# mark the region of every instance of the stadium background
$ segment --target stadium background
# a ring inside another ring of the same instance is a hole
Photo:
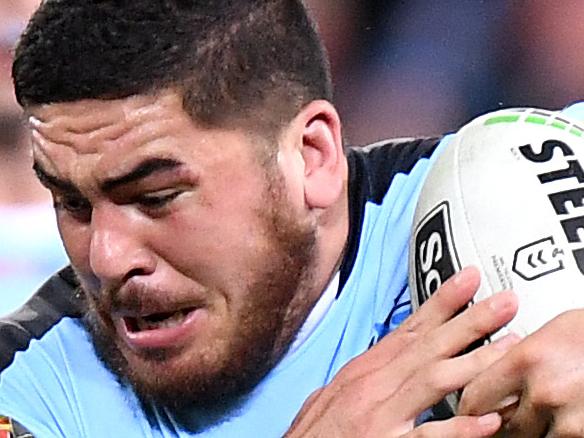
[[[344,121],[344,134],[349,144],[363,144],[383,138],[396,136],[435,135],[453,130],[472,118],[487,111],[509,106],[537,106],[552,109],[561,108],[583,96],[584,84],[584,2],[580,0],[564,0],[556,2],[543,0],[305,0],[317,19],[330,55],[335,89],[335,101]],[[31,171],[26,136],[18,119],[19,111],[12,97],[10,76],[10,51],[27,17],[39,0],[0,0],[0,314],[14,310],[47,276],[66,261],[58,238],[47,194],[35,181]]]

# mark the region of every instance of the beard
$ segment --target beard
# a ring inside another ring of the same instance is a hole
[[[224,419],[243,402],[245,398],[286,353],[318,297],[311,297],[314,283],[312,268],[315,264],[316,230],[313,224],[302,222],[295,218],[284,194],[284,183],[280,177],[268,178],[264,207],[258,213],[264,228],[263,232],[268,243],[253,274],[245,281],[243,305],[233,317],[237,331],[218,334],[211,344],[199,349],[178,366],[166,367],[165,362],[173,359],[173,351],[156,350],[142,356],[139,366],[132,365],[118,344],[118,337],[111,318],[111,301],[115,301],[116,290],[105,291],[97,296],[87,293],[88,308],[85,320],[98,357],[117,377],[120,383],[133,389],[147,414],[154,409],[163,408],[171,413],[174,421],[191,430],[199,430]],[[134,295],[155,296],[165,292],[144,291]]]

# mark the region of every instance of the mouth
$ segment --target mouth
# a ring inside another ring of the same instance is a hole
[[[157,313],[144,316],[132,317],[123,317],[128,332],[133,333],[154,330],[173,328],[183,324],[188,315],[196,309],[193,308],[189,309],[183,309],[173,312],[169,312]]]
[[[135,316],[124,316],[119,318],[116,324],[118,332],[131,349],[136,350],[169,349],[179,347],[184,344],[190,339],[205,313],[204,309],[193,307],[170,312],[164,312]]]

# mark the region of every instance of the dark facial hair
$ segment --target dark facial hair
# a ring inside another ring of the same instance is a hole
[[[245,306],[236,316],[238,329],[237,336],[230,340],[229,353],[218,363],[205,363],[205,357],[193,358],[198,363],[188,364],[177,372],[164,374],[147,369],[132,369],[116,343],[117,335],[106,309],[98,298],[87,294],[89,303],[86,322],[99,358],[118,378],[121,383],[132,387],[147,413],[153,409],[170,411],[174,421],[191,430],[201,430],[213,423],[225,419],[285,354],[314,304],[314,299],[308,298],[313,276],[310,267],[314,265],[316,234],[314,226],[299,222],[293,216],[285,198],[282,179],[273,176],[267,185],[265,210],[257,213],[261,218],[271,246],[265,255],[265,261],[247,287],[248,294]],[[165,352],[157,352],[148,359],[160,370],[160,362],[167,358]]]

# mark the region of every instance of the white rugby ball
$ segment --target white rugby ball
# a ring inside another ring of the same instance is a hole
[[[525,337],[565,310],[584,307],[584,128],[560,113],[530,108],[518,108],[493,112],[475,119],[450,138],[427,177],[418,202],[410,245],[410,286],[414,308],[419,307],[450,275],[468,265],[476,265],[481,272],[481,286],[474,300],[481,300],[500,290],[513,289],[518,296],[519,310],[515,318],[493,337],[501,336],[510,330]]]

